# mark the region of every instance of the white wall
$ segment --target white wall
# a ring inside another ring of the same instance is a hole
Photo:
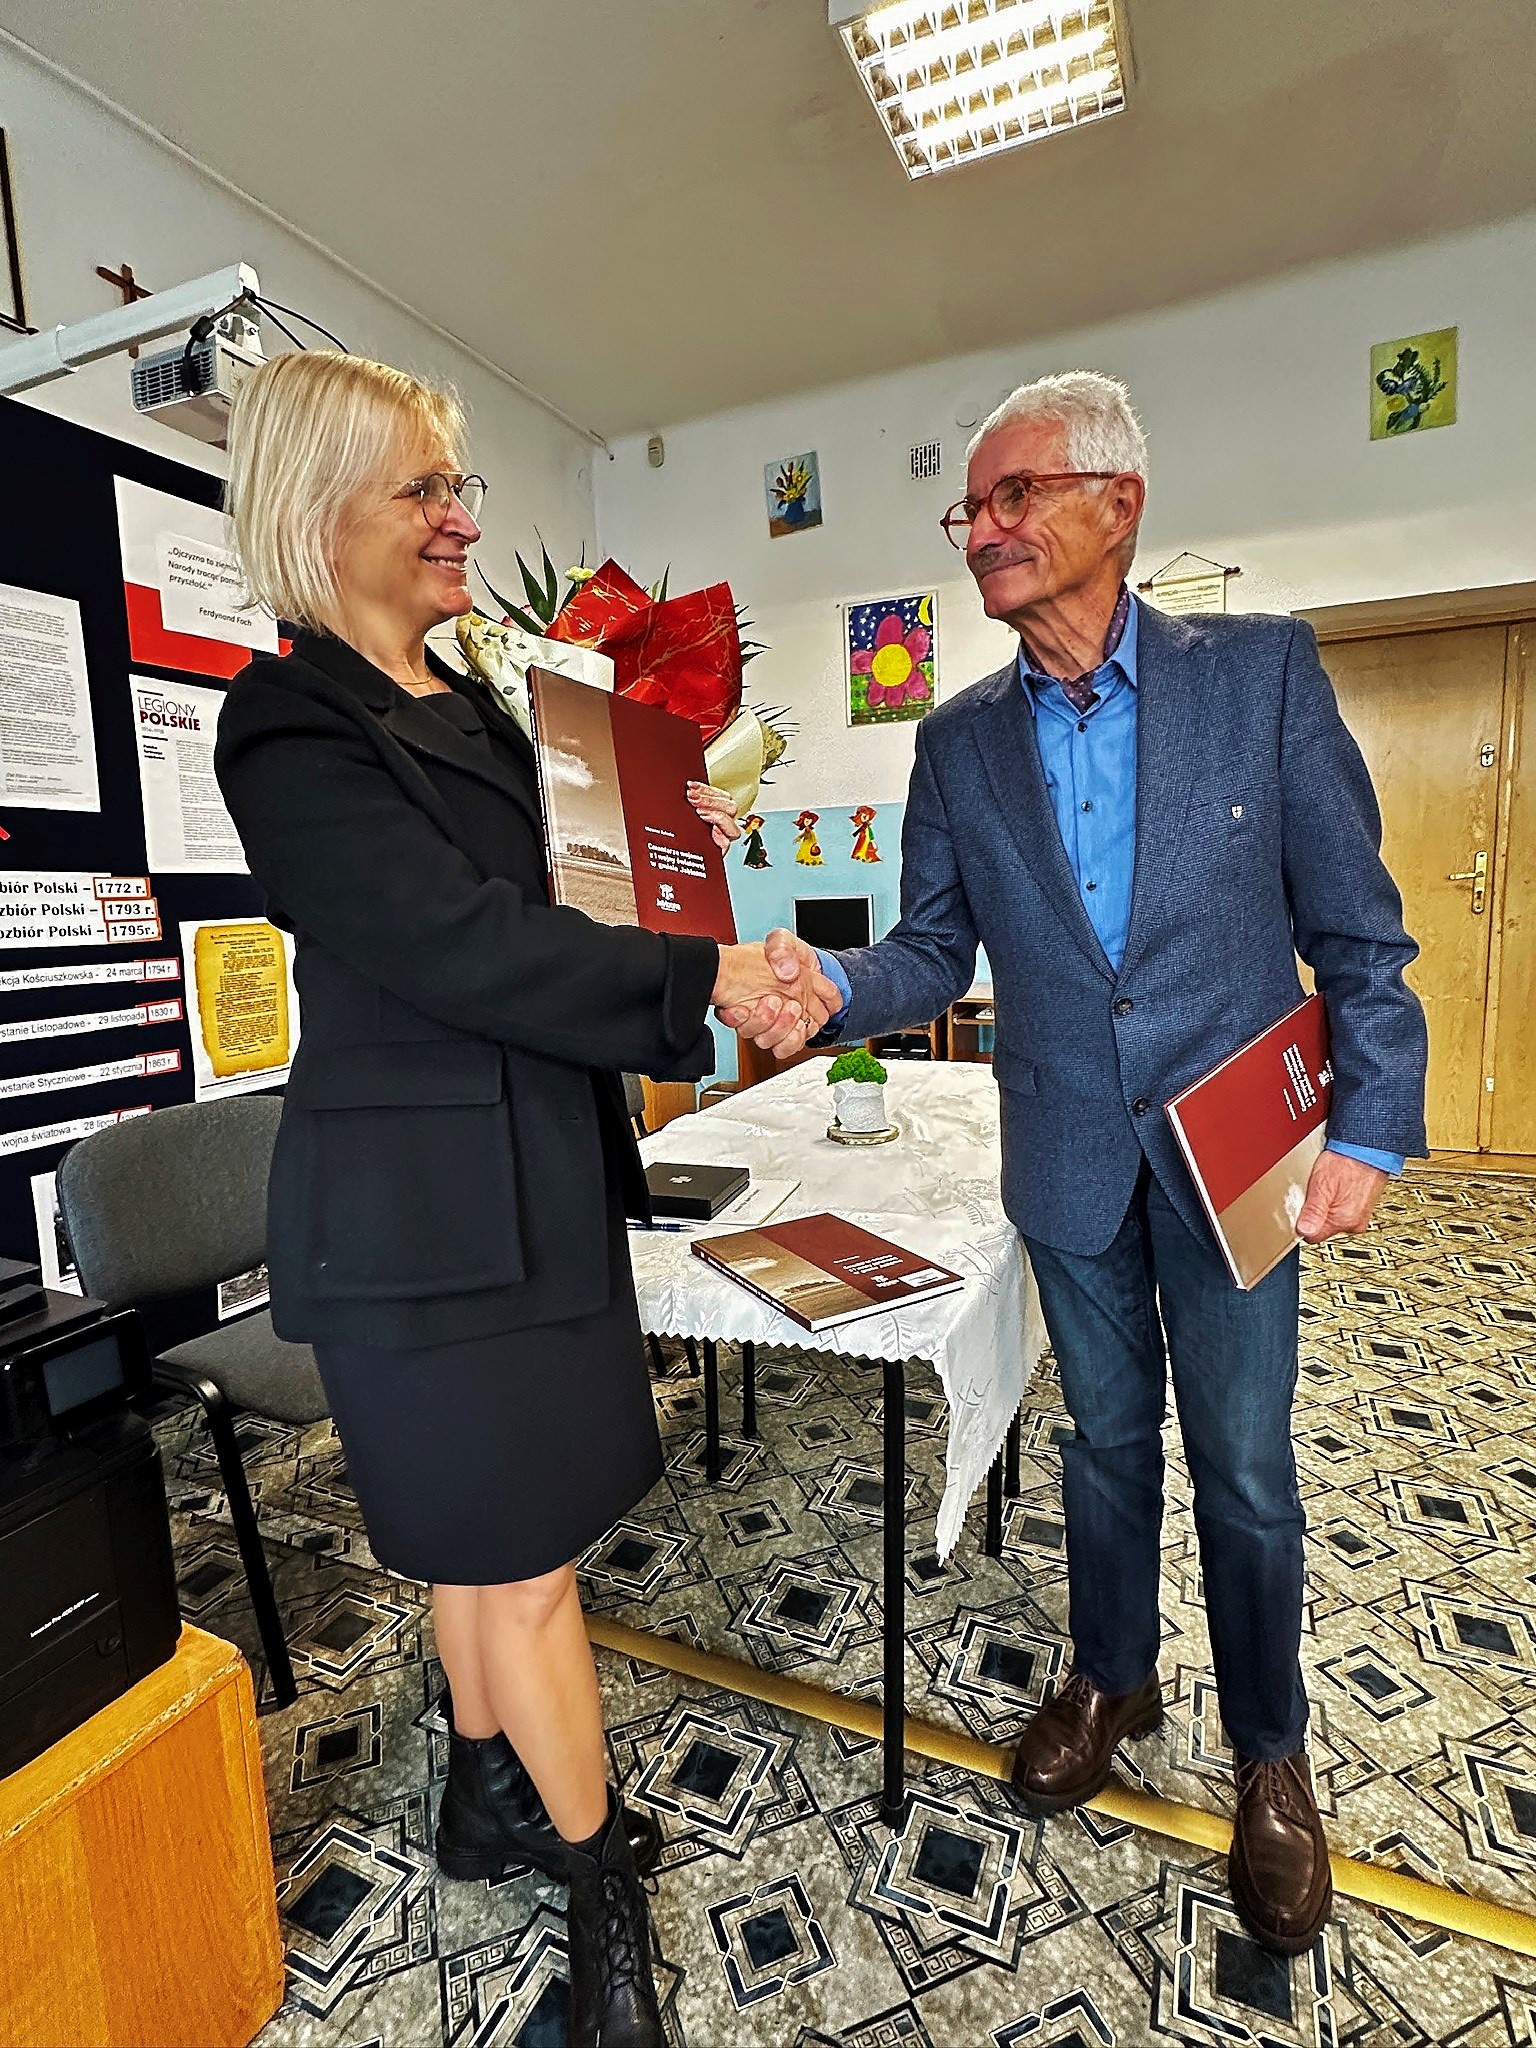
[[[601,452],[441,337],[236,197],[4,43],[0,43],[0,121],[9,132],[30,321],[47,328],[109,310],[121,302],[115,290],[94,275],[97,264],[116,270],[124,259],[150,288],[180,283],[242,259],[256,266],[265,294],[313,315],[352,348],[456,387],[469,410],[472,460],[490,481],[481,559],[499,590],[517,594],[514,550],[529,554],[537,523],[562,569],[592,537],[591,460]],[[122,354],[26,395],[26,401],[193,465],[223,473],[223,453],[135,414],[128,397],[129,359]],[[470,261],[471,227],[461,212],[451,230],[464,235]],[[269,328],[266,343],[274,350],[287,345]],[[451,307],[438,316],[451,326]]]
[[[1151,489],[1136,574],[1144,578],[1185,548],[1244,568],[1229,597],[1233,609],[1268,611],[1536,578],[1536,357],[1536,215],[1484,231],[1285,277],[1211,300],[1018,348],[975,354],[665,428],[666,464],[648,468],[643,437],[623,440],[595,473],[600,544],[648,581],[670,560],[674,591],[725,576],[772,648],[746,671],[748,701],[789,701],[801,730],[765,801],[777,807],[890,801],[905,795],[913,728],[846,729],[841,688],[840,600],[939,586],[940,693],[957,690],[1009,657],[1012,636],[981,618],[973,588],[934,522],[961,490],[968,428],[1019,380],[1068,367],[1097,367],[1127,380],[1151,439]],[[1460,421],[1398,442],[1368,440],[1368,353],[1373,342],[1450,325],[1460,325]],[[771,540],[763,507],[763,464],[810,448],[819,451],[825,513],[822,528]],[[909,480],[908,445],[935,437],[943,443],[944,477],[923,485]],[[922,289],[920,279],[879,284],[869,263],[849,271],[848,290]],[[838,314],[793,306],[783,314],[783,347],[793,351],[795,321]]]

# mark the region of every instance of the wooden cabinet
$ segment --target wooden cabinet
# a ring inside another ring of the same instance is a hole
[[[282,2002],[283,1969],[260,1747],[250,1673],[236,1648],[195,1628],[184,1627],[174,1657],[32,1762],[0,1782],[0,2041],[12,2048],[240,2048],[257,2034]]]
[[[990,1051],[994,1014],[993,992],[990,988],[978,987],[950,1006],[946,1022],[947,1049],[944,1056],[953,1061],[990,1063]]]

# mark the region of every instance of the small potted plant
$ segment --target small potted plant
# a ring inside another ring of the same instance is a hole
[[[884,1134],[891,1130],[884,1105],[883,1086],[887,1078],[886,1068],[863,1047],[841,1053],[830,1064],[827,1080],[833,1091],[835,1131],[864,1135]]]

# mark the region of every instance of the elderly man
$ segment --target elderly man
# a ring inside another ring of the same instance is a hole
[[[1022,386],[987,420],[970,448],[966,496],[942,521],[975,578],[987,614],[1018,632],[1018,660],[936,708],[919,727],[903,837],[902,919],[880,944],[819,959],[845,998],[826,1031],[857,1038],[934,1018],[970,984],[979,939],[993,964],[1005,1203],[1032,1260],[1075,1434],[1063,1451],[1072,1673],[1026,1727],[1011,1774],[1016,1801],[1035,1815],[1071,1809],[1104,1787],[1119,1743],[1157,1728],[1162,1427],[1168,1365],[1191,1474],[1215,1673],[1238,1784],[1230,1879],[1239,1913],[1258,1940],[1284,1954],[1308,1949],[1331,1910],[1328,1853],[1304,1748],[1307,1708],[1299,1661],[1304,1532],[1290,1432],[1298,1350],[1298,1256],[1246,1293],[1232,1285],[1161,1109],[1167,1099],[1301,1000],[1296,953],[1310,964],[1328,1005],[1335,1076],[1329,1134],[1297,1224],[1307,1242],[1365,1229],[1387,1178],[1424,1147],[1425,1022],[1402,974],[1416,954],[1381,854],[1373,789],[1305,625],[1284,617],[1169,618],[1141,606],[1125,588],[1145,495],[1145,442],[1122,385],[1085,371]],[[787,933],[775,933],[769,951],[805,1004],[727,1016],[780,1053],[798,1049],[821,1017],[810,991],[818,957]]]

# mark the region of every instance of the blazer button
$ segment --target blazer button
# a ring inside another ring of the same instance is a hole
[[[1137,1098],[1131,1106],[1133,1115],[1140,1116],[1145,1115],[1151,1106],[1147,1098]]]
[[[1126,1017],[1132,1013],[1134,1006],[1132,999],[1125,997],[1121,997],[1114,1003],[1114,1014],[1118,1017]]]

